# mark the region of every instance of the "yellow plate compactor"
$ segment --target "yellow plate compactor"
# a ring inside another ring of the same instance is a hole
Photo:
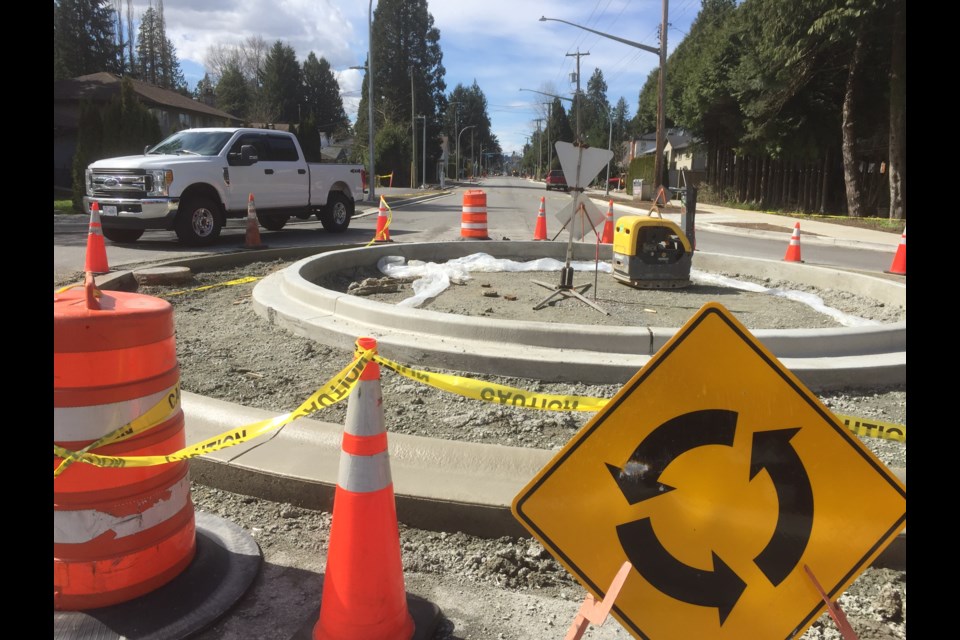
[[[637,288],[650,289],[679,288],[689,286],[693,249],[688,239],[678,225],[670,221],[650,216],[622,216],[617,220],[613,245],[613,275],[616,280]]]

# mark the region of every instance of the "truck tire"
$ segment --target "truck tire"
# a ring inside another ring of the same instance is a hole
[[[136,241],[143,235],[144,231],[139,229],[134,229],[105,227],[101,227],[104,236],[113,242],[120,243],[131,243]]]
[[[278,214],[259,214],[258,212],[257,216],[259,224],[269,231],[278,231],[284,228],[289,219],[290,215]]]
[[[330,194],[330,195],[327,203],[318,214],[318,218],[326,231],[336,233],[344,232],[349,226],[354,210],[354,202],[338,191]]]
[[[202,195],[196,195],[188,197],[181,201],[175,224],[175,231],[180,241],[190,246],[204,246],[212,244],[220,234],[222,223],[218,205],[209,197]]]

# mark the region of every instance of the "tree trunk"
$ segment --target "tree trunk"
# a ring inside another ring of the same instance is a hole
[[[862,217],[857,170],[857,159],[855,139],[854,102],[863,53],[863,27],[858,25],[854,46],[849,64],[844,99],[842,109],[842,149],[845,185],[848,215],[852,217]]]
[[[889,164],[887,168],[889,177],[890,197],[889,218],[900,220],[905,219],[905,71],[905,0],[900,0],[895,3],[894,27],[893,32],[890,86],[890,122],[889,145]]]

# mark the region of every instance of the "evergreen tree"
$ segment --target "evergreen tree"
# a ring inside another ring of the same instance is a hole
[[[215,102],[215,88],[211,79],[209,73],[205,73],[203,78],[198,82],[193,92],[192,98],[200,102],[212,107]]]
[[[261,78],[270,122],[295,123],[300,121],[302,94],[301,69],[292,46],[277,40],[265,57]]]
[[[119,49],[116,37],[114,11],[107,0],[54,0],[54,80],[67,79],[104,71],[115,73],[122,72]]]
[[[326,58],[319,58],[311,51],[303,65],[303,101],[302,114],[304,123],[311,116],[313,126],[337,138],[345,137],[350,132],[350,122],[344,110],[339,85]]]
[[[248,122],[252,120],[249,117],[249,84],[242,74],[238,63],[234,61],[226,66],[221,74],[215,90],[216,96],[216,106],[221,110]]]
[[[178,91],[185,90],[186,84],[174,46],[166,35],[162,0],[158,0],[157,8],[151,6],[142,14],[136,45],[137,56],[136,66],[139,79],[162,88]]]
[[[440,154],[440,146],[436,141],[440,131],[440,117],[445,107],[445,74],[439,42],[440,34],[428,9],[426,0],[380,0],[375,9],[372,23],[373,39],[372,47],[374,84],[377,88],[375,116],[377,166],[389,167],[396,171],[395,182],[405,183],[410,181],[409,169],[413,158],[412,142],[407,144],[407,156],[397,157],[400,147],[390,138],[391,155],[386,155],[387,146],[381,148],[379,131],[388,124],[405,129],[408,139],[413,137],[414,115],[425,115],[427,125],[427,166],[433,166]],[[365,91],[361,97],[356,127],[358,148],[366,145],[369,128],[367,120],[367,96]]]
[[[461,169],[464,165],[464,160],[473,157],[481,148],[485,151],[501,152],[498,140],[491,130],[491,121],[489,116],[487,99],[475,80],[469,88],[459,83],[444,102],[447,107],[442,119],[442,127],[448,136],[451,166],[456,162],[458,135],[465,127],[474,126],[474,128],[459,136],[459,152]],[[449,169],[448,174],[454,176],[455,170]]]
[[[606,95],[608,87],[602,72],[599,68],[595,68],[594,72],[588,81],[584,101],[584,111],[582,115],[583,120],[581,124],[585,136],[584,140],[592,147],[607,148],[611,133],[611,124],[610,105]]]

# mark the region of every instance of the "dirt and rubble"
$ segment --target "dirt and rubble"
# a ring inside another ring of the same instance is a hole
[[[170,287],[141,287],[140,293],[163,297],[173,305],[183,390],[278,413],[292,410],[350,361],[352,353],[285,332],[254,312],[251,295],[256,282],[225,284],[246,277],[259,278],[288,265],[280,261],[255,263],[223,271],[195,273],[192,283]],[[536,541],[528,538],[483,539],[459,533],[418,530],[401,525],[401,548],[407,590],[436,604],[443,614],[432,640],[525,640],[563,637],[586,592]],[[192,495],[196,508],[230,520],[249,532],[263,552],[263,566],[251,589],[226,616],[195,637],[199,640],[290,639],[319,607],[331,514],[193,484]],[[386,431],[557,450],[591,418],[590,414],[542,412],[478,403],[385,372],[383,382]],[[839,326],[836,318],[787,297],[724,288],[714,283],[700,283],[683,290],[642,292],[610,281],[609,276],[597,278],[596,301],[620,323],[678,327],[706,301],[718,299],[750,329]],[[531,308],[551,292],[529,281],[556,282],[558,274],[483,273],[450,288],[424,307],[443,312],[573,323],[607,322],[607,317],[576,299],[566,299],[538,312]],[[861,640],[892,640],[906,637],[906,571],[870,567],[838,601]],[[817,395],[835,413],[906,424],[906,387],[846,389]],[[803,291],[820,297],[826,305],[855,317],[883,322],[905,320],[905,309],[893,308],[840,291],[816,291],[790,283],[764,282],[764,288]],[[506,385],[568,395],[611,397],[620,385],[562,384],[455,372]],[[906,467],[906,445],[896,441],[860,438],[888,467]],[[836,640],[842,636],[826,613],[801,636],[805,640]],[[584,638],[626,638],[631,635],[613,619],[601,627],[592,627]],[[372,293],[376,300],[395,303],[411,294],[408,283],[400,283],[396,291]],[[343,423],[346,402],[326,409],[317,419]],[[348,273],[330,286],[349,287],[374,273]],[[594,273],[576,279],[593,281]]]

